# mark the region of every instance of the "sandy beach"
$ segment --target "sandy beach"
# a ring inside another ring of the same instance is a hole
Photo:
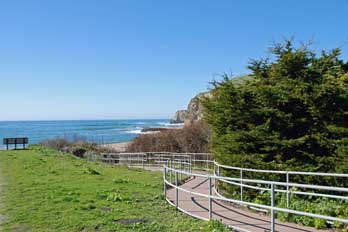
[[[121,143],[104,144],[100,146],[106,148],[111,149],[117,152],[125,152],[127,147],[131,142],[123,142]]]

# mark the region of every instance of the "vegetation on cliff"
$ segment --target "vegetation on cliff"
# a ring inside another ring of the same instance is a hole
[[[148,134],[142,135],[135,139],[131,142],[127,149],[128,152],[183,152],[204,153],[209,151],[210,134],[210,130],[206,123],[201,121],[188,125],[181,129],[173,129],[161,131],[157,133],[152,134]]]

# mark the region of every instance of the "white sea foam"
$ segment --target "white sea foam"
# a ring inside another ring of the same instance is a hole
[[[151,134],[158,133],[158,131],[152,131],[142,132],[142,130],[130,130],[125,133],[134,134]]]
[[[142,130],[128,130],[130,131],[126,131],[126,133],[133,134],[142,134]]]
[[[157,124],[168,128],[179,128],[184,126],[184,123],[174,123],[176,124],[170,123],[164,123],[162,122]]]

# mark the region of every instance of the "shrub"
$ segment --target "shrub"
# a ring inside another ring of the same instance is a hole
[[[87,149],[82,147],[74,147],[73,146],[72,151],[71,153],[76,156],[82,158],[84,157],[84,155],[87,151]]]
[[[70,137],[66,136],[62,137],[57,137],[52,139],[48,139],[41,142],[40,144],[46,147],[63,152],[71,153],[76,156],[79,157],[83,158],[86,152],[89,151],[99,151],[99,148],[96,143],[91,143],[87,141],[85,137],[79,136],[75,134],[74,135]]]
[[[70,143],[67,138],[55,137],[57,138],[52,139],[48,139],[41,142],[40,144],[41,144],[46,147],[56,150],[61,151],[67,151],[70,145]]]
[[[166,130],[158,132],[158,133],[142,135],[135,139],[127,148],[127,152],[185,152],[200,153],[209,152],[210,130],[206,123],[202,121],[200,121],[187,126],[182,129],[178,129]]]

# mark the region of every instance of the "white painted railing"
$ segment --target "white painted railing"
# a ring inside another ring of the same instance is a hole
[[[214,174],[220,177],[221,169],[232,170],[236,170],[240,172],[239,183],[232,181],[223,180],[223,182],[231,184],[240,186],[240,197],[243,201],[243,189],[244,187],[256,190],[271,190],[268,188],[264,188],[257,186],[255,186],[244,184],[243,177],[246,172],[261,173],[272,174],[285,175],[285,183],[288,184],[291,182],[291,176],[297,175],[308,176],[338,177],[345,178],[348,182],[348,174],[332,173],[307,172],[289,171],[265,170],[245,168],[222,165],[214,161]],[[286,203],[288,208],[290,204],[290,194],[299,195],[303,195],[319,197],[324,197],[336,199],[348,200],[348,196],[337,195],[331,194],[326,194],[309,192],[297,191],[292,191],[289,185],[285,185],[286,190],[279,189],[275,189],[276,192],[286,193]],[[302,187],[300,185],[293,187]],[[323,190],[322,188],[318,190]]]
[[[298,215],[305,216],[344,223],[348,223],[348,219],[345,219],[299,211],[289,209],[291,195],[300,195],[329,198],[341,200],[348,200],[348,188],[344,187],[315,185],[298,183],[291,182],[292,176],[296,175],[324,177],[335,177],[344,178],[348,181],[348,174],[308,172],[284,171],[253,169],[229,166],[220,164],[214,161],[209,153],[180,153],[158,152],[149,152],[147,153],[112,153],[102,154],[101,160],[106,163],[125,165],[144,168],[150,166],[163,167],[163,172],[164,190],[166,194],[167,185],[175,189],[176,197],[175,206],[183,212],[196,217],[178,206],[178,201],[179,191],[186,192],[195,195],[209,198],[209,220],[212,216],[212,199],[229,202],[253,208],[262,209],[267,212],[269,211],[271,215],[271,231],[275,231],[275,225],[274,221],[276,212],[281,212]],[[180,186],[180,181],[187,177],[202,177],[207,178],[210,187],[208,193],[204,194],[185,189]],[[266,205],[258,204],[246,201],[243,196],[244,188],[247,188],[260,191],[269,191],[271,205]],[[212,183],[216,184],[220,182],[233,185],[240,187],[240,199],[238,200],[225,197],[219,193],[218,189],[212,187]],[[283,175],[285,178],[285,182],[243,178],[247,172]],[[286,194],[286,208],[275,207],[275,196],[277,192]],[[234,170],[239,172],[239,176],[235,178],[221,175],[223,169],[228,170]],[[210,171],[214,174],[209,174],[193,173],[193,170],[199,170]],[[332,192],[328,193],[313,192],[313,190],[319,191]],[[169,172],[169,180],[166,178]],[[243,231],[243,229],[235,228],[235,229]],[[295,188],[300,190],[292,190]],[[212,192],[215,191],[215,196]],[[205,218],[197,217],[206,220]],[[175,183],[173,179],[175,176]],[[168,202],[172,204],[168,199]]]
[[[179,190],[196,196],[205,197],[209,199],[209,218],[207,219],[212,219],[213,210],[212,207],[212,199],[217,200],[238,204],[243,206],[247,206],[251,207],[264,209],[270,211],[271,221],[271,232],[275,231],[275,224],[276,212],[281,212],[303,216],[311,217],[331,221],[344,223],[348,224],[348,219],[346,219],[311,213],[285,208],[276,207],[275,202],[275,198],[276,186],[295,187],[308,189],[327,190],[338,192],[348,193],[348,188],[324,186],[281,182],[270,181],[250,179],[233,178],[215,175],[210,175],[194,173],[181,170],[169,167],[165,165],[163,170],[164,192],[166,194],[167,185],[175,189],[175,207],[183,211],[183,209],[180,209],[178,205],[179,200]],[[250,202],[243,200],[238,200],[227,198],[219,194],[213,195],[212,192],[213,187],[212,184],[214,180],[214,182],[221,181],[228,183],[240,184],[241,186],[243,185],[239,183],[262,184],[266,184],[272,187],[268,189],[270,192],[270,200],[271,204],[269,205],[258,204]],[[192,190],[186,189],[178,185],[178,174],[193,177],[202,177],[207,179],[209,184],[209,190],[207,194],[200,193]],[[167,174],[169,172],[170,176],[175,176],[175,185],[171,180],[167,180]],[[243,230],[235,227],[235,229],[244,231]],[[309,196],[312,193],[308,192]],[[191,214],[189,215],[196,216]]]

